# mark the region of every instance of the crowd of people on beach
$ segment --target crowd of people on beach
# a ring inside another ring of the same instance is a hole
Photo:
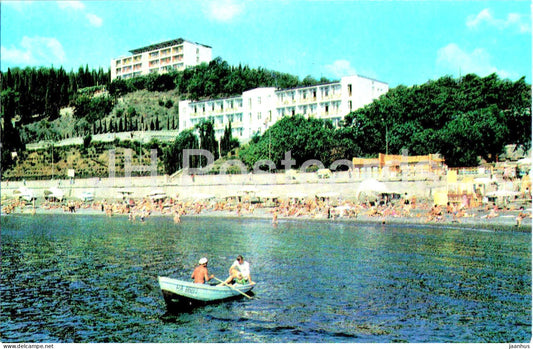
[[[469,208],[459,204],[449,203],[444,207],[413,197],[390,200],[386,197],[373,201],[368,200],[362,201],[321,198],[317,197],[305,198],[270,199],[263,202],[254,202],[248,198],[236,197],[217,200],[213,199],[195,200],[179,199],[168,197],[164,199],[152,200],[148,198],[136,199],[131,198],[122,200],[110,201],[106,200],[89,202],[75,201],[58,202],[54,201],[46,201],[38,207],[48,211],[55,210],[73,213],[87,210],[100,212],[110,217],[117,215],[127,215],[130,221],[145,221],[151,215],[167,215],[172,216],[175,223],[180,223],[183,216],[210,214],[225,216],[254,216],[271,217],[273,224],[277,224],[279,218],[298,218],[334,220],[339,219],[354,220],[360,218],[367,218],[385,223],[396,218],[408,218],[416,220],[422,223],[437,222],[444,222],[459,223],[465,218],[493,219],[500,216],[502,211],[512,211],[507,208],[500,209],[496,204],[491,203],[475,208]],[[25,212],[28,203],[16,200],[2,207],[3,213]],[[531,212],[526,213],[523,207],[516,213],[516,225],[520,226],[525,218],[531,218]],[[30,208],[33,214],[36,208],[34,201]]]

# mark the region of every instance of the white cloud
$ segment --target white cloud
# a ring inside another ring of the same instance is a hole
[[[531,32],[531,27],[529,22],[527,18],[523,15],[516,13],[509,13],[506,19],[501,19],[494,17],[490,9],[484,9],[476,15],[471,15],[467,17],[466,23],[467,27],[472,29],[476,29],[485,23],[487,25],[502,30],[515,27],[522,33],[527,33]]]
[[[101,27],[103,23],[103,19],[95,14],[86,12],[85,5],[82,1],[57,1],[58,7],[62,10],[69,10],[80,11],[85,14],[85,17],[88,21],[91,26],[97,27]]]
[[[89,21],[90,24],[95,27],[99,27],[102,26],[103,21],[102,18],[99,17],[94,14],[90,13],[89,12],[86,16],[86,17]]]
[[[350,62],[346,60],[340,59],[342,60],[337,60],[335,61],[331,64],[325,66],[326,71],[331,74],[336,78],[340,78],[344,76],[356,75],[356,70],[352,67]]]
[[[85,5],[80,1],[57,1],[58,6],[62,9],[68,9],[81,10],[85,9]]]
[[[244,9],[244,3],[236,0],[207,0],[204,4],[204,11],[207,16],[212,19],[216,21],[223,22],[227,22],[231,20],[235,17],[243,13]]]
[[[444,69],[446,74],[450,74],[452,75],[473,73],[481,76],[485,76],[496,72],[500,78],[517,78],[518,74],[499,69],[492,64],[490,54],[481,48],[476,48],[470,53],[463,50],[456,43],[451,43],[446,46],[439,49],[437,53],[437,58],[436,62],[438,66]]]
[[[483,9],[479,14],[475,15],[471,15],[467,17],[467,21],[466,23],[467,27],[472,28],[474,28],[478,26],[484,21],[490,22],[494,19],[490,13],[489,9]]]
[[[56,38],[38,37],[31,37],[24,36],[20,44],[20,48],[14,47],[7,48],[2,46],[1,51],[2,61],[13,63],[20,66],[31,65],[43,65],[60,64],[65,61],[65,53],[61,44]]]

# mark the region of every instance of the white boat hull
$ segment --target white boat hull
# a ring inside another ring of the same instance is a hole
[[[235,284],[231,286],[215,286],[207,284],[200,284],[164,277],[158,277],[159,284],[164,297],[168,305],[177,305],[180,303],[185,303],[185,305],[192,305],[196,303],[201,303],[214,302],[241,296],[242,294],[250,291],[255,285],[255,283],[240,285],[242,284]]]

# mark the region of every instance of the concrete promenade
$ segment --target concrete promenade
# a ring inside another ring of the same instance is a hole
[[[161,191],[170,197],[185,199],[191,199],[207,197],[221,198],[245,194],[262,197],[278,197],[282,199],[293,197],[313,197],[317,195],[336,196],[341,199],[354,200],[362,182],[369,178],[373,178],[385,184],[389,192],[407,193],[420,199],[432,199],[432,195],[435,190],[441,188],[446,188],[446,180],[433,175],[412,177],[391,177],[383,178],[375,173],[351,173],[347,171],[333,173],[330,178],[318,178],[317,173],[304,173],[288,174],[284,173],[268,174],[202,175],[193,176],[184,174],[172,178],[168,176],[139,177],[91,178],[70,180],[66,179],[17,181],[1,182],[1,197],[7,199],[13,197],[13,191],[21,187],[32,189],[38,199],[44,198],[44,191],[52,187],[61,188],[68,199],[76,199],[84,192],[91,192],[96,199],[121,199],[124,192],[129,192],[130,197],[140,199],[156,191]]]

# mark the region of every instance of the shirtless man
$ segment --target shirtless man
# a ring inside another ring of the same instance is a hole
[[[199,260],[198,264],[199,264],[194,270],[191,276],[192,279],[194,279],[194,283],[200,283],[202,284],[208,281],[213,278],[215,278],[213,274],[209,276],[207,267],[208,259],[204,257]]]

